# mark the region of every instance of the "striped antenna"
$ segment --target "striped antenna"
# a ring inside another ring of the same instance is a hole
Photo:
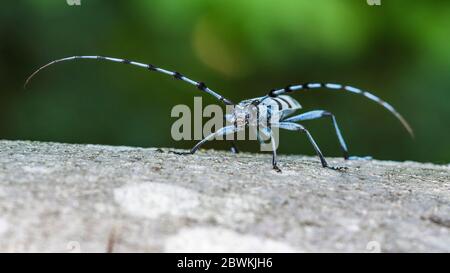
[[[413,130],[409,124],[403,116],[396,111],[393,106],[376,96],[370,93],[354,87],[339,84],[329,83],[307,83],[300,85],[290,85],[284,88],[280,89],[275,89],[271,91],[265,98],[272,97],[276,97],[283,94],[290,93],[296,91],[303,90],[324,88],[339,91],[345,91],[353,93],[362,95],[371,100],[381,105],[386,109],[390,111],[402,124],[406,129],[410,135],[414,138],[414,134]]]
[[[60,62],[77,60],[78,59],[86,59],[105,60],[118,63],[129,64],[147,69],[151,71],[155,71],[172,76],[177,80],[181,80],[195,86],[200,90],[209,94],[213,96],[227,105],[234,105],[234,103],[207,87],[205,83],[201,82],[198,82],[186,77],[180,73],[167,70],[155,66],[151,64],[146,64],[128,60],[124,59],[108,57],[100,56],[72,56],[64,58],[55,60],[41,67],[35,71],[29,76],[25,82],[24,87],[25,88],[33,77],[42,70],[47,67]]]

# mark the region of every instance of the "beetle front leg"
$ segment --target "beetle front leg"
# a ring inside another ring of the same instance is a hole
[[[209,135],[196,144],[189,152],[184,152],[170,151],[173,153],[179,155],[190,155],[195,153],[202,145],[211,140],[212,140],[218,136],[221,135],[225,136],[236,132],[240,130],[234,125],[232,125],[221,128],[215,132]]]

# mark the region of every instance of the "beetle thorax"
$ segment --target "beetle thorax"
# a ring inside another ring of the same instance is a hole
[[[231,114],[227,115],[227,120],[228,122],[236,125],[237,127],[254,126],[259,122],[258,119],[259,118],[257,113],[259,112],[258,106],[256,106],[252,104],[239,104],[234,107],[234,109]]]

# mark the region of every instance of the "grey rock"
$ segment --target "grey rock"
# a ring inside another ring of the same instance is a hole
[[[161,252],[217,251],[264,252],[450,252],[450,166],[409,162],[371,161],[347,161],[331,158],[330,164],[349,167],[347,171],[341,172],[322,168],[317,158],[293,155],[280,155],[281,174],[271,170],[269,154],[233,154],[223,151],[206,150],[190,156],[181,156],[170,153],[168,149],[119,147],[95,145],[81,145],[0,140],[0,252]]]

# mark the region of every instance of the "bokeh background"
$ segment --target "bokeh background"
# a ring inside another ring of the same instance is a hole
[[[295,94],[306,110],[325,109],[335,113],[353,155],[370,155],[382,159],[449,163],[450,156],[450,1],[381,1],[381,6],[369,6],[365,0],[281,0],[277,1],[261,0],[160,0],[96,1],[81,0],[81,6],[69,6],[65,0],[3,1],[0,10],[0,138],[117,145],[189,148],[195,141],[172,141],[170,134],[171,125],[177,119],[169,117],[172,106],[179,104],[193,105],[193,94],[200,94],[195,88],[166,76],[125,65],[87,60],[60,64],[47,69],[33,81],[26,91],[22,87],[25,78],[37,67],[53,59],[73,55],[105,55],[150,63],[181,72],[194,79],[206,82],[211,88],[236,101],[266,94],[270,89],[303,82],[334,82],[353,85],[370,91],[391,103],[413,126],[417,137],[413,140],[389,112],[361,96],[324,90]],[[327,156],[340,156],[338,143],[329,119],[303,122],[308,127]],[[293,132],[283,132],[281,136],[280,152],[287,154],[314,154],[305,137]],[[245,142],[239,145],[242,150],[257,151],[258,144]],[[204,148],[228,149],[227,143],[214,141]],[[211,97],[203,96],[204,104],[215,103]]]

